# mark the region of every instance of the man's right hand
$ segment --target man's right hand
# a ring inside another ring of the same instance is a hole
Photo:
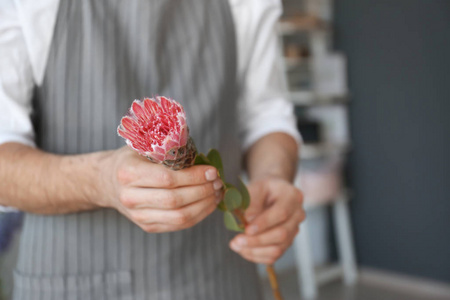
[[[162,165],[154,164],[128,147],[123,147],[117,150],[108,152],[100,164],[100,176],[96,194],[100,195],[95,204],[104,207],[111,207],[116,209],[140,227],[147,232],[165,232],[182,230],[193,226],[201,221],[214,211],[221,197],[222,181],[218,178],[216,169],[210,166],[200,165],[177,171],[171,170]]]

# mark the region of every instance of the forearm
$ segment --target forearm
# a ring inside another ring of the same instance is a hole
[[[268,177],[275,177],[282,178],[291,182],[295,176],[298,160],[298,146],[295,140],[289,135],[282,133],[273,133],[263,137],[249,148],[245,156],[245,165],[248,173],[251,180],[256,180]]]
[[[18,143],[7,143],[0,146],[0,204],[17,208],[24,211],[42,214],[60,214],[93,209],[97,207],[92,200],[96,194],[99,163],[105,154],[101,152],[91,154],[66,156],[50,154]]]

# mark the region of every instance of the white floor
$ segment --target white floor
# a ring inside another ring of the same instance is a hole
[[[320,287],[318,296],[315,300],[450,300],[450,286],[425,282],[416,283],[419,281],[412,279],[407,282],[403,277],[395,278],[391,275],[383,275],[386,273],[380,273],[368,271],[362,274],[357,284],[351,287],[346,286],[339,280]],[[301,299],[298,285],[296,270],[288,270],[278,275],[282,293],[285,300],[297,300]],[[273,300],[269,284],[267,280],[263,280],[263,284],[265,292],[265,300]],[[384,276],[387,280],[381,278]]]

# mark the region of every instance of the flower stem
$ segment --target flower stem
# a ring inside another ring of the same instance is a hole
[[[273,265],[266,265],[266,270],[268,274],[269,281],[272,289],[273,295],[275,300],[283,300],[279,287],[279,286],[276,273],[274,268]],[[242,210],[241,209],[237,209],[233,211],[240,223],[245,227],[249,224],[248,223]]]
[[[266,271],[267,271],[270,283],[274,297],[274,299],[278,300],[282,300],[283,299],[280,291],[276,274],[275,270],[273,266],[274,265],[266,265]]]

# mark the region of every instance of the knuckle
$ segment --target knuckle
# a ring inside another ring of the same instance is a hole
[[[200,187],[200,191],[199,191],[201,198],[205,198],[205,197],[209,196],[212,190],[212,183],[208,184],[205,184]]]
[[[130,214],[131,217],[134,222],[138,224],[142,224],[146,221],[144,216],[140,211],[136,210],[137,211],[131,211]]]
[[[279,247],[275,247],[272,251],[273,258],[276,260],[277,259],[283,254],[283,250]]]
[[[179,203],[179,201],[178,197],[175,192],[169,191],[166,196],[164,200],[163,199],[163,204],[164,208],[173,209],[177,208]]]
[[[122,192],[119,197],[119,200],[122,205],[127,208],[131,208],[135,207],[136,203],[135,199],[134,199],[126,192]]]
[[[265,244],[265,242],[267,243],[264,238],[259,235],[260,236],[252,236],[254,237],[248,236],[247,239],[247,244],[250,246],[259,246]]]
[[[189,222],[190,218],[188,214],[189,213],[187,213],[183,211],[176,211],[174,215],[173,220],[176,225],[185,225]]]
[[[116,174],[116,180],[121,184],[125,185],[129,183],[133,180],[133,174],[132,167],[128,166],[124,166],[117,169]]]
[[[261,239],[258,237],[246,237],[246,242],[247,242],[246,246],[251,247],[256,246],[261,244]]]
[[[287,229],[283,227],[281,227],[278,231],[278,236],[281,241],[286,241],[288,239],[289,235],[289,233]]]
[[[193,225],[197,225],[196,224],[194,220],[190,220],[188,221],[183,225],[183,229],[189,228],[195,226]]]
[[[280,221],[284,222],[285,221],[288,219],[289,215],[289,213],[287,209],[285,208],[279,210],[279,217]]]
[[[167,170],[162,170],[159,175],[159,180],[162,186],[169,187],[174,187],[175,185],[175,180],[172,174]]]

